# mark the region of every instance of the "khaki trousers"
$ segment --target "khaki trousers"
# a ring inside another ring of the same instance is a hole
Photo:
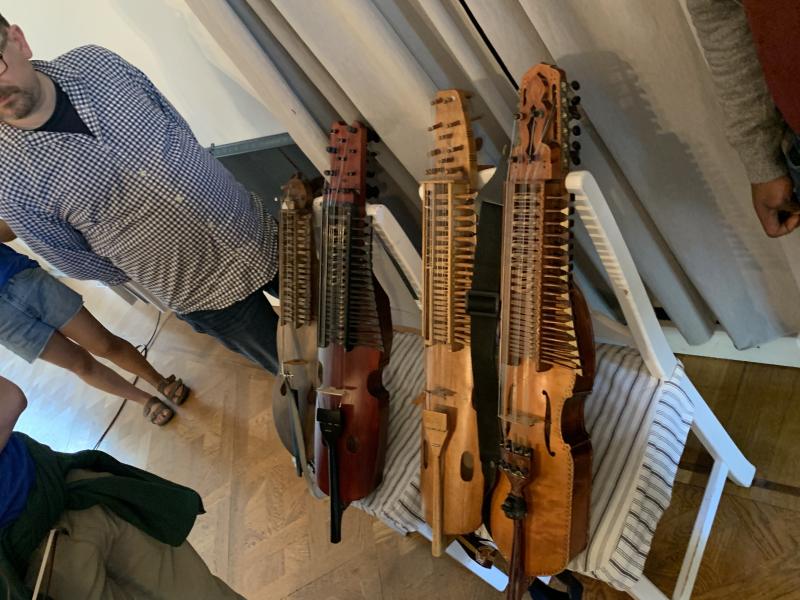
[[[82,511],[67,511],[61,517],[55,527],[64,531],[58,536],[49,588],[49,597],[58,600],[245,600],[214,575],[187,541],[177,548],[158,541],[121,519],[104,507],[96,506]],[[25,583],[33,589],[40,567],[46,543],[46,539],[32,557]],[[47,589],[47,573],[42,588]]]

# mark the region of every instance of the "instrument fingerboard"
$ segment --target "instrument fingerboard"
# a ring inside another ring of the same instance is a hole
[[[505,196],[503,263],[501,339],[501,360],[508,365],[517,365],[525,358],[537,360],[541,371],[555,364],[581,371],[570,297],[572,270],[572,235],[573,205],[564,183],[569,167],[569,112],[566,81],[562,70],[542,63],[529,71],[522,79],[516,140],[510,154]]]
[[[309,185],[295,174],[283,188],[279,228],[279,268],[281,323],[298,327],[309,324],[314,319],[313,276],[313,262],[314,248],[312,214],[312,200]]]
[[[338,121],[331,127],[328,151],[331,156],[331,168],[325,173],[330,177],[324,193],[320,271],[318,346],[324,347],[331,343],[353,346],[367,346],[383,349],[383,344],[373,282],[372,265],[372,220],[366,215],[367,175],[367,128],[357,121],[350,125]]]
[[[476,146],[471,127],[466,94],[458,90],[439,91],[432,103],[435,108],[434,124],[429,128],[434,138],[434,146],[430,153],[434,165],[426,171],[431,178],[423,183],[423,322],[424,336],[427,344],[447,344],[456,350],[470,343],[470,321],[467,311],[467,294],[471,286],[474,263],[477,219],[475,203],[477,174]]]

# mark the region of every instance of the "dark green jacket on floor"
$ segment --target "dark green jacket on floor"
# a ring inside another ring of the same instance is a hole
[[[30,452],[36,467],[36,480],[29,494],[25,510],[16,520],[0,531],[0,600],[30,600],[32,593],[23,583],[31,555],[46,537],[63,512],[71,510],[84,510],[99,504],[104,506],[121,518],[157,540],[172,546],[179,546],[185,541],[194,524],[196,517],[204,512],[201,498],[195,491],[160,478],[147,472],[124,464],[103,452],[86,450],[72,454],[57,452],[21,433],[13,433],[23,439]],[[111,474],[107,477],[66,482],[66,474],[74,468]]]

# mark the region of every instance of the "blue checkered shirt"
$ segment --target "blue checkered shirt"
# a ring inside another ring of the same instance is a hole
[[[77,279],[95,279],[111,286],[134,280],[177,313],[228,308],[271,280],[277,271],[277,227],[256,196],[252,196],[211,154],[200,146],[185,121],[143,73],[112,52],[94,45],[74,49],[51,62],[33,61],[35,68],[59,83],[94,136],[81,134],[25,131],[0,122],[0,216],[37,253],[66,274]]]

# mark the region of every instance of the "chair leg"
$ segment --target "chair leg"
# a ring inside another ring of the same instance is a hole
[[[717,463],[726,463],[728,470],[728,475],[733,482],[743,487],[750,487],[755,474],[755,467],[745,457],[718,420],[694,386],[687,378],[685,382],[685,390],[690,396],[695,408],[694,421],[692,425],[692,429]]]
[[[716,461],[713,467],[693,529],[672,598],[671,600],[690,600],[691,595],[722,494],[728,472],[727,466],[723,462]],[[638,582],[627,592],[637,600],[669,600],[667,596],[662,592],[650,581],[643,575]]]
[[[727,464],[716,460],[713,466],[689,542],[673,596],[673,600],[689,600],[693,589],[696,578],[724,488],[728,470]]]
[[[642,575],[636,585],[628,591],[628,594],[637,600],[668,600],[670,599],[648,579]]]

